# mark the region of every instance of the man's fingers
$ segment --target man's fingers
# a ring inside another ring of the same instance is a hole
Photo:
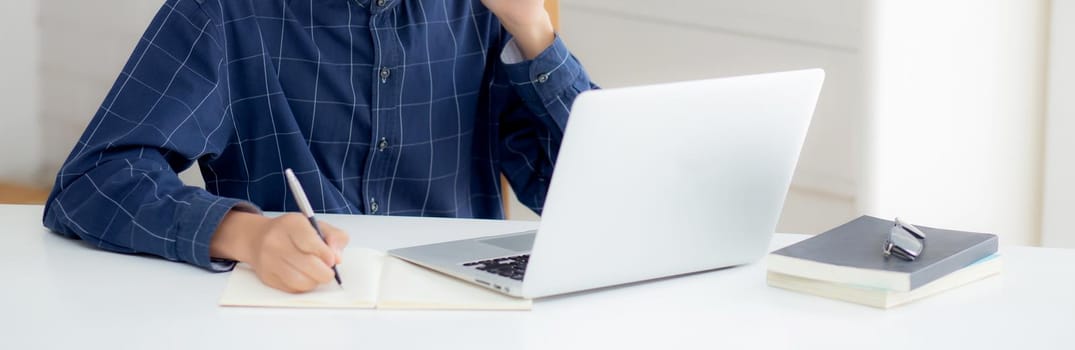
[[[291,268],[301,272],[313,280],[318,284],[326,283],[334,279],[335,274],[330,267],[325,265],[321,259],[312,255],[291,255],[285,258],[286,262]]]
[[[342,262],[342,251],[349,243],[349,235],[343,231],[327,223],[323,223],[321,226],[322,231],[330,248],[336,252],[337,257],[335,265]]]
[[[276,272],[268,272],[259,274],[260,279],[261,278],[262,282],[271,287],[285,292],[292,293],[300,293],[301,291],[290,286],[286,283],[283,280]]]
[[[287,287],[283,290],[293,293],[298,293],[310,291],[317,287],[319,283],[308,275],[289,265],[277,271],[278,276],[283,284]]]
[[[320,258],[328,266],[334,266],[336,261],[336,254],[317,234],[311,226],[309,230],[301,229],[289,232],[289,237],[296,248],[301,252],[314,255]]]
[[[349,235],[340,229],[328,223],[320,223],[322,230],[330,247],[337,250],[341,250],[347,246],[349,242]]]
[[[298,214],[285,214],[272,220],[256,246],[256,255],[250,261],[262,282],[274,288],[291,293],[300,293],[315,289],[319,285],[330,281],[335,277],[331,267],[336,263],[338,254],[324,242],[306,217]],[[332,233],[339,240],[339,233]],[[340,231],[331,226],[330,230]]]

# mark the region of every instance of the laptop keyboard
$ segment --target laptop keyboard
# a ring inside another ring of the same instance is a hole
[[[529,254],[485,260],[464,263],[463,266],[472,267],[475,269],[521,281],[524,277],[526,268],[529,258]]]

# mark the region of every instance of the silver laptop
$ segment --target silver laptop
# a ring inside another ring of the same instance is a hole
[[[397,257],[512,296],[534,298],[751,263],[764,256],[779,217],[824,78],[822,69],[807,70],[587,92],[576,99],[563,141],[538,230],[398,249],[388,252]]]

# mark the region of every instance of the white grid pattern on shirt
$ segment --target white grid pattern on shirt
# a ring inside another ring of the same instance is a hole
[[[170,0],[162,9],[158,29],[148,38],[142,38],[142,48],[131,65],[121,75],[122,83],[118,83],[108,101],[101,108],[102,114],[90,128],[71,156],[72,160],[80,159],[89,151],[98,152],[95,167],[102,167],[104,163],[115,161],[116,154],[106,154],[121,144],[128,146],[136,134],[150,130],[162,136],[158,145],[137,147],[137,157],[121,158],[130,178],[138,178],[132,187],[138,189],[145,180],[151,185],[150,195],[158,201],[166,199],[175,205],[190,207],[195,196],[178,199],[154,179],[163,170],[175,164],[162,164],[176,155],[189,162],[196,161],[212,149],[229,148],[237,151],[241,171],[222,172],[211,161],[202,163],[209,171],[207,184],[216,194],[222,191],[222,183],[244,183],[246,200],[255,198],[254,187],[263,193],[267,186],[260,183],[281,178],[282,171],[253,171],[252,162],[274,155],[278,168],[293,167],[285,163],[283,143],[301,137],[308,148],[337,145],[344,149],[338,178],[324,173],[316,161],[310,166],[295,168],[298,175],[311,175],[317,178],[321,197],[321,211],[345,210],[354,214],[359,208],[352,207],[347,192],[349,182],[362,181],[365,193],[370,193],[370,184],[388,182],[384,214],[460,216],[461,204],[474,213],[473,198],[495,197],[500,203],[500,187],[495,147],[498,143],[493,141],[488,148],[488,156],[492,193],[471,192],[465,204],[460,203],[459,188],[462,163],[463,139],[473,137],[474,128],[463,128],[463,100],[479,100],[478,91],[475,87],[460,92],[459,71],[460,61],[479,55],[482,63],[490,57],[474,6],[464,15],[451,18],[446,0],[427,2],[441,5],[445,20],[431,20],[422,0],[416,3],[422,19],[401,24],[399,11],[392,10],[392,27],[382,28],[354,24],[353,4],[363,7],[360,2],[347,1],[348,14],[347,25],[313,25],[315,4],[313,0],[308,3],[311,24],[304,25],[288,11],[289,1],[280,1],[280,16],[250,15],[232,19],[224,15],[228,11],[222,1],[214,1],[219,19],[194,20],[178,8],[179,4],[189,5],[192,0]],[[208,197],[205,211],[192,216],[192,237],[178,236],[174,227],[147,227],[141,224],[137,212],[143,205],[127,203],[135,191],[128,191],[118,200],[112,199],[111,192],[100,187],[94,177],[105,176],[104,180],[117,181],[104,174],[68,173],[68,166],[75,163],[69,160],[58,174],[61,193],[52,202],[67,222],[83,235],[96,237],[98,246],[108,245],[113,250],[136,251],[139,244],[135,229],[161,241],[161,255],[172,260],[181,258],[167,246],[180,240],[190,242],[190,252],[206,247],[198,235],[211,233],[212,228],[204,228],[212,212],[229,203],[221,197]],[[425,60],[408,61],[407,53],[413,48],[395,32],[401,58],[399,64],[382,66],[398,72],[392,87],[398,95],[398,102],[386,107],[383,103],[381,87],[374,73],[374,89],[371,103],[361,103],[355,80],[360,68],[374,72],[375,65],[359,61],[351,49],[346,64],[325,61],[317,44],[316,30],[348,29],[348,45],[357,46],[354,35],[356,29],[371,30],[377,46],[382,45],[380,31],[397,31],[424,28],[425,40]],[[65,178],[83,178],[96,191],[93,195],[104,199],[116,208],[103,231],[95,233],[74,219],[62,202]],[[259,63],[263,89],[261,93],[233,90],[233,74],[222,74],[215,80],[196,67],[189,64],[199,45],[211,45],[219,50],[221,55],[216,68]],[[395,113],[399,124],[396,133],[400,140],[390,147],[395,151],[391,175],[372,177],[375,157],[380,156],[371,146],[380,138],[382,113]],[[313,64],[315,68],[312,99],[292,96],[274,86],[285,72],[285,64]],[[318,115],[319,106],[348,105],[351,109],[346,141],[315,138],[315,131],[321,132]],[[351,99],[347,101],[334,100],[332,96],[322,96],[319,87],[322,67],[346,66],[349,72]],[[184,58],[180,59],[166,47],[157,43],[158,36],[175,21],[181,20],[194,27],[197,36],[193,38]],[[143,67],[142,62],[151,53],[167,58],[176,67],[164,87],[157,87],[152,82],[139,79],[137,72],[143,69],[159,70],[163,67]],[[276,104],[282,99],[294,108],[294,103],[309,104],[309,121],[307,133],[290,128],[280,130],[281,112]],[[229,40],[236,34],[234,25],[254,20],[261,49],[257,54],[234,56],[243,52],[233,49]],[[127,89],[131,81],[140,87],[140,94],[156,94],[156,99],[140,117],[132,118],[115,109],[119,101],[130,102]],[[289,57],[285,49],[287,34],[296,28],[309,34],[310,40],[317,48],[315,61],[305,57]],[[404,133],[405,121],[407,110],[427,108],[427,138],[408,142]],[[431,25],[446,25],[452,42],[452,57],[435,59],[430,48]],[[424,67],[427,71],[429,92],[425,101],[408,101],[408,70]],[[428,163],[423,177],[412,171],[401,173],[405,149],[428,147]],[[241,135],[248,113],[258,110],[253,104],[262,104],[272,130],[259,134]],[[456,145],[454,171],[435,173],[439,142],[454,140]],[[425,188],[420,205],[393,206],[397,182],[408,183],[407,188]],[[448,207],[429,207],[433,183],[452,178],[452,205]],[[456,31],[452,25],[469,19],[473,26],[464,28],[477,36],[480,50],[461,53],[456,35],[470,34]],[[355,141],[353,137],[357,112],[370,106],[372,139]],[[438,95],[434,79],[434,65],[450,63],[452,77],[449,95]],[[128,218],[131,228],[126,247],[116,245],[117,239],[106,237],[120,213]],[[348,161],[352,149],[369,149],[366,172],[350,175]],[[115,125],[109,118],[130,124],[127,130],[102,142],[95,140],[103,124]],[[205,125],[196,115],[219,95],[224,100],[216,120]],[[267,50],[266,33],[262,31],[262,22],[272,22],[280,25],[275,58]],[[210,86],[202,95],[191,95],[191,82],[184,80],[180,91],[172,91],[180,75],[195,78]],[[438,111],[454,116],[455,133],[436,132]],[[165,104],[183,107],[184,113],[177,118],[178,124],[159,116]],[[508,146],[510,151],[522,159],[530,171],[537,171],[535,164],[546,160],[529,159],[529,153]],[[281,180],[278,189],[279,201],[287,210],[289,192]],[[536,140],[545,143],[545,154],[553,154],[552,138],[546,134]],[[227,138],[221,139],[216,134],[224,128],[229,117],[232,130]],[[569,108],[560,95],[553,101],[545,101],[546,106],[558,102],[565,112]],[[329,195],[335,196],[343,207],[327,208]],[[222,34],[219,38],[206,33],[213,23]],[[338,184],[338,191],[325,192],[332,187],[321,182],[322,178]],[[520,83],[498,84],[489,79],[488,89]],[[190,137],[200,138],[201,145],[190,148]],[[265,143],[271,139],[275,153],[266,151]],[[193,264],[208,264],[193,253]],[[447,102],[452,107],[438,110],[436,106]],[[359,195],[359,199],[364,206],[369,198]],[[243,176],[239,178],[227,178],[228,174]],[[569,57],[564,56],[556,71]]]

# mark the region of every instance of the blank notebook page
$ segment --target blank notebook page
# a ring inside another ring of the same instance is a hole
[[[472,310],[529,310],[532,306],[531,300],[508,296],[413,264],[390,256],[385,259],[381,281],[380,297],[378,303],[378,308],[407,309],[449,309]]]
[[[399,309],[509,310],[531,310],[532,300],[508,296],[457,279],[366,248],[352,247],[343,252],[343,261],[337,268],[344,286],[327,283],[308,293],[292,294],[274,289],[263,284],[248,265],[240,263],[232,273],[219,304],[225,306],[281,307],[308,308],[372,308]]]
[[[280,291],[263,284],[257,277],[249,265],[239,264],[231,274],[227,286],[219,303],[224,306],[294,307],[309,308],[372,308],[376,306],[378,283],[384,260],[384,253],[364,248],[349,248],[344,251],[341,264],[336,267],[343,283],[342,287],[334,282],[324,284],[311,292],[296,294]]]

